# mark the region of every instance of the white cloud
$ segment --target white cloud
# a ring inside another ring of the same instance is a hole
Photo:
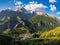
[[[24,4],[20,1],[16,1],[15,4],[15,5],[19,5]]]
[[[32,1],[31,3],[31,1],[28,3],[33,4],[38,2]]]
[[[32,11],[37,11],[42,9],[49,8],[41,3],[39,5],[38,3],[33,1],[34,2],[29,2],[29,4],[25,5],[25,7],[24,8],[29,11],[34,12]]]
[[[58,2],[56,0],[49,0],[50,3]]]
[[[51,4],[50,6],[50,10],[54,12],[55,10],[56,12],[56,6]]]
[[[19,10],[23,7],[23,3],[21,1],[15,0],[14,1],[15,7],[15,11]]]
[[[7,8],[10,10],[11,10],[11,8]]]
[[[60,12],[57,12],[57,15],[60,15]]]
[[[21,6],[16,6],[16,8],[19,8]]]
[[[21,6],[15,6],[15,11],[19,11],[21,8]]]

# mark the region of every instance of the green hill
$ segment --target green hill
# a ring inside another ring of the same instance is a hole
[[[33,17],[29,19],[29,21],[32,25],[31,24],[32,29],[35,29],[37,31],[49,31],[49,30],[54,28],[60,25],[60,21],[55,17],[53,15],[53,17],[46,14],[42,14],[44,15],[38,15]]]
[[[42,38],[46,38],[55,39],[53,38],[57,39],[60,39],[60,26],[56,28],[46,32],[42,33],[40,37]]]

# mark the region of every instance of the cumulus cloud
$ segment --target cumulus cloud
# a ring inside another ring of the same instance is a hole
[[[31,1],[33,2],[29,2],[29,4],[25,5],[25,7],[24,8],[29,11],[33,12],[34,11],[38,11],[39,10],[49,8],[41,3],[39,5],[37,2]]]
[[[15,11],[20,10],[20,6],[15,6]]]
[[[14,0],[14,4],[17,5],[22,5],[24,3],[20,2],[22,1]]]
[[[16,8],[19,8],[21,6],[16,6]]]
[[[60,12],[57,12],[57,15],[60,15]]]
[[[50,3],[58,2],[56,0],[49,0]]]
[[[25,4],[25,5],[20,1],[14,0],[15,6],[15,8],[16,10],[22,8],[23,6],[26,10],[31,12],[43,10],[47,8],[49,8],[41,3],[38,3],[34,1],[30,2],[28,3],[30,4]]]
[[[21,1],[15,0],[14,1],[15,7],[15,11],[19,10],[23,7],[23,3]]]
[[[20,1],[16,1],[15,4],[15,5],[19,5],[24,4]]]
[[[56,6],[51,4],[50,6],[50,10],[54,12],[55,10],[56,12]]]
[[[38,2],[32,1],[28,2],[31,4],[37,3]]]
[[[8,9],[11,10],[10,6]]]

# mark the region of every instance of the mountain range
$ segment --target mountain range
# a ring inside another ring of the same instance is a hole
[[[35,39],[36,38],[40,39],[41,38],[49,37],[50,34],[55,32],[56,33],[57,32],[59,36],[59,33],[58,33],[60,28],[57,28],[58,27],[60,26],[60,20],[56,17],[49,14],[47,14],[42,12],[32,12],[32,13],[27,12],[23,7],[20,11],[9,10],[8,8],[7,10],[4,10],[0,12],[0,34],[8,36],[13,37],[14,39],[17,39],[17,40],[20,39],[20,40],[26,40],[26,39]],[[46,34],[48,35],[46,36]],[[55,36],[52,34],[53,36]],[[56,28],[56,29],[55,28]],[[57,32],[58,31],[58,32]]]

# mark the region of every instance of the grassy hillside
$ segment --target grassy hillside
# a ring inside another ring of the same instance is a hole
[[[29,21],[32,25],[31,24],[32,29],[35,29],[37,31],[47,31],[56,27],[60,25],[60,21],[55,17],[54,18],[50,16],[49,16],[46,14],[42,15],[38,15],[33,17],[29,19]]]
[[[57,39],[60,39],[60,26],[56,28],[46,32],[42,33],[40,37],[43,38],[50,38],[55,39],[53,38]]]

